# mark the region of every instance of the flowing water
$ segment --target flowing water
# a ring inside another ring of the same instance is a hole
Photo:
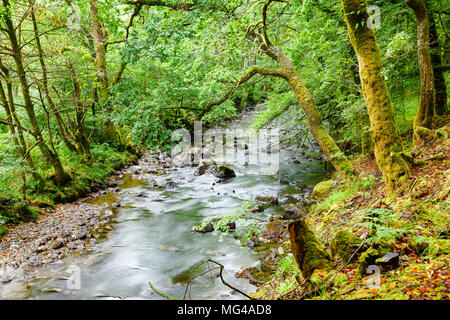
[[[280,149],[280,169],[278,175],[257,175],[258,169],[256,165],[241,165],[231,166],[236,170],[237,177],[222,183],[213,184],[217,179],[209,174],[194,176],[195,167],[178,168],[155,178],[159,185],[171,180],[179,186],[175,188],[154,187],[145,183],[135,183],[120,186],[122,190],[114,195],[123,207],[114,210],[115,220],[113,228],[103,240],[96,242],[91,252],[62,260],[59,264],[45,266],[25,272],[21,280],[15,281],[3,289],[4,298],[66,299],[162,299],[149,287],[149,281],[159,290],[173,297],[184,297],[186,281],[192,276],[192,268],[204,259],[211,258],[226,266],[223,275],[226,281],[245,292],[251,292],[256,289],[247,280],[235,278],[235,273],[245,268],[258,265],[258,255],[229,235],[222,238],[212,234],[200,234],[191,231],[192,226],[208,217],[214,217],[229,214],[247,200],[252,200],[257,196],[276,196],[284,193],[299,198],[303,196],[302,191],[294,186],[298,184],[313,185],[324,178],[323,161],[302,158],[298,148]],[[222,284],[218,278],[203,276],[192,281],[191,299],[241,299],[244,297]],[[253,115],[249,114],[242,119],[231,123],[231,127],[246,129]],[[272,206],[265,211],[264,215],[268,216],[280,210],[280,206]],[[286,179],[290,184],[279,182]]]

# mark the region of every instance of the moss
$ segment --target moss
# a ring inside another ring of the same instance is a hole
[[[330,194],[333,186],[333,181],[331,180],[327,180],[329,181],[325,181],[321,182],[315,186],[311,195],[312,197],[317,199],[322,198]]]
[[[358,271],[358,276],[365,276],[366,274],[367,269],[369,266],[374,264],[377,258],[381,256],[380,252],[376,249],[372,247],[370,248],[360,255],[358,262],[359,262]]]
[[[55,205],[53,200],[49,198],[43,197],[39,197],[39,196],[33,200],[33,205],[37,206],[39,208],[53,208],[54,206]]]
[[[19,223],[23,221],[27,222],[28,221],[33,221],[37,219],[38,217],[38,210],[30,206],[27,202],[21,201],[16,203],[11,207],[11,210],[8,215],[9,217],[11,222],[15,223]]]
[[[398,188],[400,177],[409,175],[409,166],[402,156],[396,156],[403,151],[403,147],[397,124],[395,120],[394,109],[384,76],[382,75],[383,69],[383,64],[380,50],[376,38],[374,30],[367,28],[365,22],[369,20],[369,15],[367,11],[367,4],[365,0],[341,0],[345,14],[345,18],[351,42],[358,58],[362,85],[362,91],[366,104],[370,121],[375,157],[378,165],[383,174],[386,186],[386,193],[390,197]]]
[[[334,284],[338,285],[340,286],[345,285],[349,283],[349,279],[347,275],[343,273],[338,273],[340,274],[337,274],[334,280]]]
[[[7,227],[2,224],[0,224],[0,237],[5,235],[9,232],[8,231]]]
[[[337,232],[330,244],[331,252],[332,256],[334,257],[338,256],[341,260],[342,263],[346,263],[351,257],[354,251],[358,248],[361,243],[360,239],[349,232],[345,230],[340,230],[342,231]]]
[[[330,256],[323,248],[313,233],[308,227],[304,220],[297,220],[289,224],[289,229],[292,251],[304,278],[305,279],[309,279],[315,269],[321,268],[330,265]]]

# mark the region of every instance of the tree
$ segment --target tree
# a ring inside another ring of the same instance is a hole
[[[55,175],[55,182],[58,184],[64,184],[69,180],[69,176],[66,173],[57,154],[49,148],[44,139],[35,111],[31,96],[29,85],[22,55],[22,50],[23,46],[20,46],[16,32],[16,28],[13,23],[11,9],[9,0],[3,0],[3,5],[6,9],[6,13],[3,16],[5,27],[5,31],[8,36],[11,46],[12,57],[15,63],[23,97],[25,110],[26,110],[31,126],[31,131],[41,152],[47,161],[53,166]]]
[[[379,167],[382,172],[386,186],[386,192],[388,196],[392,195],[400,183],[405,181],[409,175],[409,167],[408,158],[405,154],[402,143],[397,124],[394,117],[394,111],[390,95],[383,74],[383,65],[380,52],[373,29],[369,29],[366,24],[369,18],[367,10],[367,4],[365,0],[341,0],[343,7],[348,31],[350,39],[358,59],[360,76],[362,84],[362,90],[369,116],[376,160]]]
[[[266,20],[269,7],[273,2],[278,2],[280,1],[268,0],[264,5],[262,9],[262,21],[255,25],[250,26],[247,30],[246,36],[253,42],[257,42],[259,50],[278,63],[279,69],[270,69],[258,67],[254,67],[234,85],[239,85],[245,83],[249,79],[256,74],[278,77],[286,80],[295,94],[297,101],[301,107],[306,116],[309,129],[324,153],[330,161],[335,169],[345,174],[350,174],[354,172],[354,167],[329,134],[324,125],[319,111],[310,92],[295,69],[293,64],[287,54],[273,44],[269,39]],[[202,115],[209,111],[212,106],[222,103],[230,97],[233,91],[226,93],[224,97],[209,105],[202,114]]]
[[[428,8],[428,18],[430,25],[430,38],[431,60],[433,68],[434,76],[435,84],[434,82],[435,90],[435,110],[438,115],[444,115],[448,111],[447,100],[447,88],[445,80],[443,62],[441,56],[441,48],[435,20],[434,15],[431,9],[432,8]]]
[[[414,11],[417,21],[418,56],[421,82],[420,91],[420,100],[418,109],[414,124],[415,128],[420,127],[424,127],[430,129],[435,115],[435,88],[434,75],[431,58],[430,49],[430,24],[428,18],[428,12],[424,0],[405,0],[407,4]]]

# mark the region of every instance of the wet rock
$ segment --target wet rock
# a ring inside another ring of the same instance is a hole
[[[112,188],[116,188],[118,185],[116,181],[108,181],[107,184],[108,187]]]
[[[121,208],[122,207],[121,203],[114,203],[111,205],[115,208]]]
[[[258,239],[248,238],[246,241],[247,246],[251,249],[253,249],[258,246],[260,245],[260,243]],[[237,237],[238,239],[238,236]]]
[[[209,172],[210,172],[215,169],[216,165],[217,164],[213,161],[209,162],[210,161],[203,161],[197,168],[195,172],[194,173],[195,176],[200,176]]]
[[[305,213],[299,208],[295,205],[294,204],[290,204],[284,207],[284,211],[283,218],[287,219],[291,219],[305,215]]]
[[[221,228],[223,228],[226,230],[220,230],[223,231],[228,231],[235,230],[236,228],[236,222],[234,221],[232,221],[226,224],[225,227],[219,226],[216,224],[220,223],[221,219],[219,218],[211,219],[215,229],[217,230]]]
[[[271,274],[270,272],[265,272],[260,269],[256,267],[251,267],[245,269],[241,272],[236,273],[236,277],[239,278],[247,279],[252,284],[256,286],[261,286],[265,284],[270,278]]]
[[[144,192],[140,192],[134,196],[137,198],[147,198],[147,196]]]
[[[256,201],[263,202],[261,203],[267,204],[274,205],[278,204],[278,197],[268,196],[258,196],[257,198],[256,196]]]
[[[306,189],[308,186],[304,183],[298,182],[300,183],[296,183],[296,187],[300,189]]]
[[[178,187],[178,184],[172,181],[169,181],[167,182],[162,186],[168,189],[173,189]]]
[[[276,239],[277,240],[282,238],[287,235],[286,229],[280,221],[272,221],[267,224],[261,232],[261,237],[265,239],[270,240]]]
[[[220,165],[214,170],[212,172],[215,177],[219,178],[224,180],[236,177],[234,170],[229,167],[225,165]]]
[[[214,231],[214,226],[212,222],[208,222],[207,224],[203,225],[203,223],[197,224],[194,226],[193,230],[194,232],[203,233],[209,233]]]
[[[130,172],[135,173],[133,174],[138,174],[142,171],[142,167],[138,166],[134,166],[129,168]]]
[[[90,236],[89,235],[87,231],[88,230],[80,230],[73,234],[71,238],[72,241],[77,240],[81,240],[86,239]]]
[[[250,212],[255,213],[259,213],[264,211],[264,206],[262,204],[259,204],[255,205],[250,208],[249,209]]]

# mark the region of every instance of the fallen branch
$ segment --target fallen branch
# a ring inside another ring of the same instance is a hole
[[[207,273],[215,270],[220,269],[219,274],[219,276],[223,284],[233,290],[241,294],[251,300],[259,300],[250,296],[244,292],[237,288],[231,285],[227,282],[225,280],[223,277],[223,271],[225,267],[220,263],[211,259],[207,259],[199,263],[194,269],[194,271],[198,269],[198,268],[206,263],[207,265],[208,263],[208,270],[191,278],[188,283],[185,293],[184,298],[185,299],[189,291],[190,293],[190,288],[194,279]],[[209,268],[209,263],[212,263],[218,266],[218,267],[213,268]]]

